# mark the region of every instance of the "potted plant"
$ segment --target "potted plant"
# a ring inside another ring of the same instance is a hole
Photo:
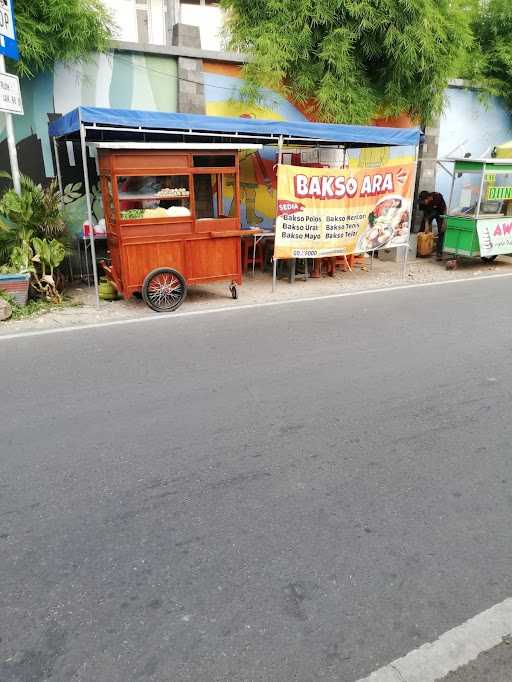
[[[33,268],[32,259],[33,255],[25,239],[30,237],[30,233],[23,233],[21,237],[14,240],[12,235],[3,235],[2,246],[4,251],[10,249],[8,253],[8,261],[4,265],[0,266],[0,290],[12,296],[17,304],[22,306],[26,305],[28,298],[31,276],[31,272]]]
[[[60,208],[60,194],[55,180],[45,190],[26,176],[21,176],[21,192],[19,196],[12,188],[6,191],[0,201],[0,214],[5,220],[0,221],[0,260],[6,261],[0,268],[0,288],[13,296],[18,304],[26,305],[31,281],[33,287],[37,294],[57,303],[62,299],[56,285],[55,270],[61,263],[66,253],[66,248],[62,241],[64,237],[65,225]]]

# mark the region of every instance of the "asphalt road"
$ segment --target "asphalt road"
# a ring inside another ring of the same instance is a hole
[[[512,334],[511,279],[506,278],[175,319],[0,342],[0,681],[5,682],[218,682],[356,680],[512,595],[512,464],[511,449]]]

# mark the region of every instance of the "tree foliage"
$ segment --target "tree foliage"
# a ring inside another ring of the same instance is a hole
[[[512,0],[485,0],[472,13],[472,25],[475,38],[474,48],[468,56],[461,71],[461,75],[482,86],[485,92],[495,95],[503,96],[509,109],[512,109],[512,43],[510,37],[512,33]]]
[[[19,75],[31,77],[47,69],[52,69],[55,61],[78,61],[92,51],[104,51],[108,48],[112,29],[112,19],[100,0],[14,0],[17,32],[21,60],[16,64]]]
[[[228,13],[227,31],[231,38],[231,47],[247,53],[250,62],[244,67],[245,87],[242,94],[250,100],[257,101],[262,86],[282,89],[301,103],[316,102],[318,116],[324,121],[364,123],[378,116],[396,116],[405,112],[415,118],[428,121],[442,109],[444,91],[450,78],[459,75],[454,71],[472,44],[469,14],[464,0],[221,0]]]

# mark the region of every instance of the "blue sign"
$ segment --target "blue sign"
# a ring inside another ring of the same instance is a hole
[[[0,45],[0,54],[1,54],[14,60],[19,60],[19,52],[17,42],[8,38],[3,38],[4,45]]]
[[[19,53],[16,39],[15,20],[13,5],[13,0],[0,0],[0,54],[1,54],[15,60],[19,60]]]

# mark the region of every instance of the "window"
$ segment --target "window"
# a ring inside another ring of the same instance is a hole
[[[180,22],[199,27],[201,43],[201,49],[218,51],[224,48],[225,39],[223,36],[225,21],[225,17],[224,12],[219,3],[208,0],[182,0],[180,3]]]
[[[138,40],[139,43],[159,44],[161,45],[166,44],[166,35],[167,27],[172,24],[172,16],[167,18],[168,4],[165,0],[135,0]]]
[[[149,19],[148,0],[137,0],[136,3],[137,30],[139,43],[149,43]]]
[[[194,175],[194,187],[196,210],[196,217],[199,219],[222,219],[230,217],[232,206],[232,201],[235,185],[235,174],[229,173],[221,173],[217,174],[200,174]]]
[[[512,172],[495,169],[486,169],[480,211],[480,215],[490,217],[499,217],[505,215],[509,216],[512,215]]]
[[[450,215],[469,217],[474,217],[476,214],[482,179],[482,170],[467,172],[456,172],[453,188],[449,210]]]
[[[228,167],[235,168],[235,157],[232,155],[221,156],[213,155],[198,155],[193,157],[193,163],[194,167]]]
[[[121,216],[122,220],[133,220],[153,218],[184,218],[191,215],[190,206],[190,188],[188,175],[172,175],[170,176],[122,176],[118,178],[118,188]]]

